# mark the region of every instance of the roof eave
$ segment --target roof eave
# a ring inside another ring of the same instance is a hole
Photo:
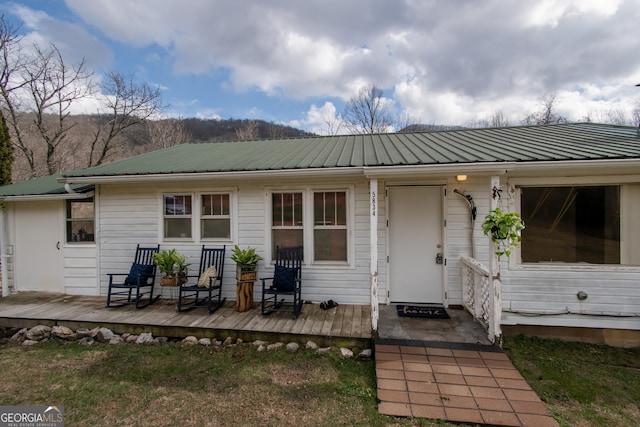
[[[95,175],[91,176],[68,176],[57,179],[59,183],[80,184],[96,184],[130,182],[133,178],[138,182],[143,182],[164,181],[168,180],[177,181],[182,181],[198,179],[209,179],[213,178],[220,179],[257,178],[278,178],[297,177],[316,176],[320,174],[332,176],[356,176],[362,174],[362,167],[344,167],[342,168],[320,168],[298,169],[274,170],[263,170],[220,172],[202,172],[162,174],[155,173],[145,174],[107,175],[99,176]]]

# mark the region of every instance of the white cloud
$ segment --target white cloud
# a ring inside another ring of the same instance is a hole
[[[640,0],[532,0],[525,2],[490,0],[479,2],[437,2],[370,0],[279,0],[268,2],[209,0],[91,0],[65,0],[68,7],[81,22],[65,23],[23,6],[15,8],[32,31],[30,37],[53,41],[71,52],[81,52],[95,63],[108,63],[110,52],[101,39],[135,49],[153,48],[139,59],[147,67],[160,67],[167,62],[182,79],[192,75],[224,76],[226,82],[211,81],[233,93],[259,91],[278,99],[297,100],[321,99],[348,100],[363,84],[372,83],[393,92],[396,109],[401,109],[419,121],[438,124],[457,124],[480,119],[500,110],[515,124],[536,106],[540,96],[557,93],[558,108],[579,118],[595,108],[634,108],[640,91],[632,85],[640,82],[640,58],[637,54],[637,28],[640,21]],[[314,130],[327,105],[312,107],[300,121]],[[255,114],[270,114],[263,106]],[[96,28],[100,36],[90,34]]]

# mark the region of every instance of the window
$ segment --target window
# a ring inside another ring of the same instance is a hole
[[[314,261],[347,261],[347,223],[346,192],[314,192]]]
[[[206,239],[229,239],[231,235],[230,198],[229,194],[203,194],[201,197],[201,215],[200,219],[201,225],[201,238]]]
[[[271,257],[275,257],[276,247],[286,247],[305,246],[305,254],[310,258],[306,261],[322,264],[346,264],[349,260],[349,234],[348,227],[350,223],[348,190],[327,190],[310,188],[294,192],[273,192],[269,195],[271,204]]]
[[[284,247],[303,246],[303,207],[302,203],[303,195],[299,192],[294,193],[272,193],[272,259],[275,255],[277,246]]]
[[[66,238],[67,242],[95,242],[94,217],[94,200],[91,198],[82,200],[67,200],[66,215]]]
[[[192,195],[164,195],[164,207],[163,211],[164,221],[164,238],[192,238]]]
[[[621,264],[621,195],[620,186],[606,186],[525,187],[521,187],[521,212],[525,225],[522,235],[521,256],[524,263],[547,262],[586,263],[595,264]]]

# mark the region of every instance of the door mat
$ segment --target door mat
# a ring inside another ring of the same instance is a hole
[[[431,318],[448,319],[450,318],[446,311],[443,307],[431,306],[421,306],[405,305],[401,304],[397,306],[397,312],[399,316],[407,317],[424,318]]]

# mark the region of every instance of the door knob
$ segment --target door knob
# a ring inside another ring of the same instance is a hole
[[[437,253],[436,258],[435,260],[436,264],[443,264],[444,259],[443,257],[443,253]]]

